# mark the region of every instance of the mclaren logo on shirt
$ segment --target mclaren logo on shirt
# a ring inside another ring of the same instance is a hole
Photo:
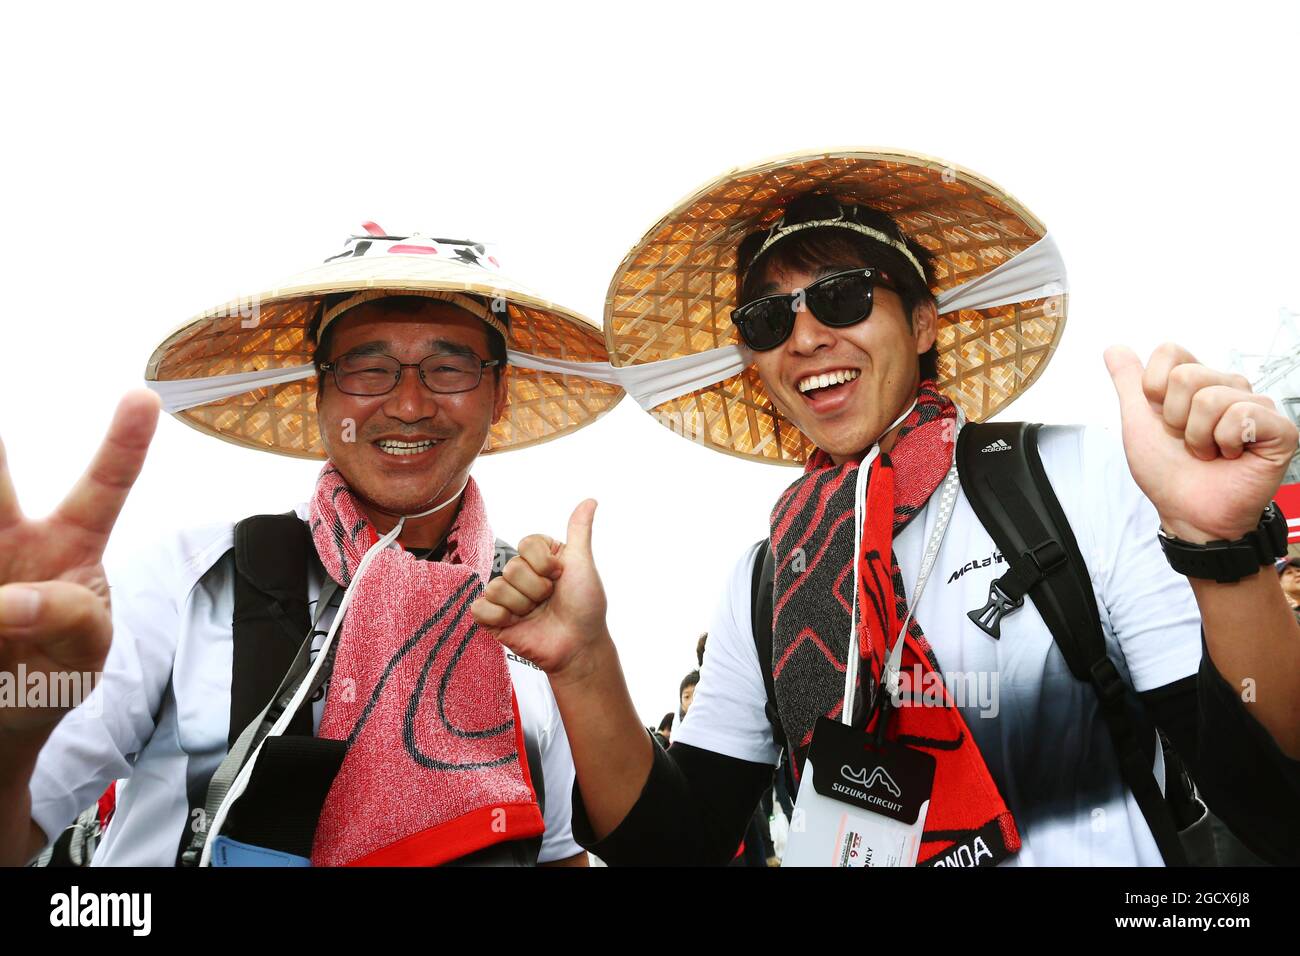
[[[1005,560],[1001,552],[995,550],[992,555],[982,559],[975,559],[965,564],[951,574],[946,583],[954,583],[969,571],[997,564],[1004,564]]]
[[[537,670],[540,670],[540,667],[531,661],[521,657],[511,652],[506,652],[507,659],[520,663]]]

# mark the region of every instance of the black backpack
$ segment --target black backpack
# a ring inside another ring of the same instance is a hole
[[[967,616],[993,638],[999,638],[1001,618],[1021,607],[1026,596],[1031,597],[1074,677],[1093,686],[1118,759],[1122,779],[1134,795],[1167,865],[1187,865],[1190,861],[1178,828],[1207,816],[1175,752],[1165,750],[1168,798],[1162,793],[1152,771],[1154,752],[1145,733],[1140,734],[1132,713],[1139,703],[1106,652],[1100,617],[1086,564],[1039,456],[1037,437],[1041,424],[1017,423],[968,423],[958,434],[956,460],[963,493],[1008,563],[1008,570],[992,583],[987,604]],[[751,594],[753,633],[767,692],[766,712],[778,747],[787,747],[776,709],[772,663],[772,598],[775,567],[769,541],[762,541],[754,565]],[[1214,865],[1206,843],[1188,840],[1198,864]]]

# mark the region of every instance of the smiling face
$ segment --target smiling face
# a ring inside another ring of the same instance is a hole
[[[475,390],[450,394],[434,394],[423,384],[416,368],[404,368],[396,388],[382,396],[354,396],[339,391],[332,373],[323,373],[317,401],[320,432],[329,457],[365,507],[367,503],[391,514],[415,514],[444,500],[460,488],[486,442],[491,426],[503,414],[506,402],[505,377],[487,368]],[[468,352],[482,360],[490,359],[487,327],[480,319],[447,303],[427,299],[415,310],[398,310],[381,299],[348,311],[331,325],[328,362],[352,352],[383,353],[412,366],[435,352]]]
[[[918,358],[934,345],[937,315],[931,302],[915,306],[910,323],[901,299],[895,292],[876,286],[872,311],[866,320],[845,328],[832,328],[821,323],[806,307],[799,308],[791,335],[773,350],[748,352],[776,407],[837,464],[860,458],[882,435],[915,397],[920,379]],[[791,294],[828,275],[870,264],[864,261],[830,263],[814,270],[773,268],[756,286],[754,298],[777,293]]]

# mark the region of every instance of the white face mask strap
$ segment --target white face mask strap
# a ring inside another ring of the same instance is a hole
[[[403,523],[409,518],[421,518],[437,512],[447,507],[458,499],[469,483],[469,477],[455,493],[445,501],[438,505],[425,511],[414,514],[401,516],[399,520],[399,524]]]

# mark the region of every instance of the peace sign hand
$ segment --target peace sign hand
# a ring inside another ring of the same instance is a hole
[[[53,514],[41,520],[26,519],[20,510],[3,450],[0,444],[0,674],[11,674],[19,698],[13,707],[0,699],[0,734],[43,739],[68,709],[66,701],[47,701],[48,707],[21,706],[25,688],[16,685],[20,664],[28,675],[45,674],[48,688],[58,686],[57,674],[101,671],[108,652],[112,630],[108,587],[101,558],[121,509],[142,468],[159,416],[159,400],[151,391],[130,392],[121,400],[103,443],[83,476]]]

